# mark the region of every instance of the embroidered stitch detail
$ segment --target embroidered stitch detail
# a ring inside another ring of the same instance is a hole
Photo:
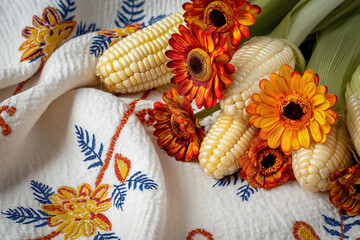
[[[135,24],[128,25],[123,28],[117,28],[109,30],[105,30],[97,32],[97,34],[93,39],[90,48],[90,54],[94,54],[96,58],[97,57],[100,57],[106,49],[113,45],[114,44],[121,39],[126,37],[130,34],[136,32],[136,31],[141,29],[142,25],[141,24],[133,23]]]
[[[24,51],[21,57],[20,62],[27,61],[32,62],[41,57],[41,63],[38,69],[41,69],[47,60],[50,56],[60,45],[62,41],[70,36],[76,26],[76,22],[70,18],[66,19],[68,11],[73,11],[75,8],[70,9],[66,8],[65,4],[61,1],[60,6],[62,10],[60,13],[53,7],[46,7],[43,12],[41,18],[36,15],[33,16],[32,22],[33,26],[26,26],[22,32],[22,36],[27,39],[19,46],[19,51]],[[67,1],[70,3],[72,1]]]
[[[248,201],[251,195],[252,195],[256,192],[258,192],[258,189],[256,188],[252,188],[244,179],[240,178],[240,182],[242,185],[237,190],[236,196],[237,194],[242,200],[243,201]],[[233,180],[233,185],[236,185],[238,181],[239,177],[237,173],[234,174],[218,180],[212,187],[218,186],[222,187],[229,186]]]
[[[89,134],[87,130],[84,131],[80,126],[75,125],[76,133],[79,145],[80,149],[81,147],[81,152],[83,152],[86,158],[82,161],[86,162],[89,161],[93,161],[93,163],[87,167],[89,168],[87,169],[95,168],[93,167],[103,166],[103,163],[101,159],[102,154],[103,150],[103,143],[100,143],[100,146],[98,151],[95,150],[96,146],[96,139],[94,134],[92,134],[91,146],[90,143],[90,139]]]
[[[151,108],[146,108],[148,109],[143,109],[136,113],[137,118],[139,119],[141,123],[149,127],[149,126],[153,126],[154,122],[155,124],[155,119],[153,115],[153,109]]]
[[[120,154],[115,154],[115,173],[120,183],[123,183],[126,179],[129,173],[131,167],[131,163],[130,160]]]
[[[5,122],[4,118],[0,116],[0,127],[1,125],[3,135],[6,136],[10,134],[11,133],[11,129],[9,125]],[[13,116],[15,114],[16,110],[16,108],[12,106],[11,107],[7,106],[2,106],[4,107],[0,107],[0,115],[4,110],[8,115],[9,116]]]
[[[14,96],[15,95],[21,92],[24,86],[30,79],[30,78],[26,80],[22,82],[20,82],[17,86],[17,87],[13,93],[12,95]]]
[[[53,231],[53,232],[46,236],[34,239],[27,239],[30,240],[49,240],[60,234],[60,231]]]
[[[295,239],[300,240],[320,240],[320,239],[317,235],[312,227],[308,224],[302,221],[297,221],[294,223],[293,230],[293,235]]]
[[[343,210],[339,210],[339,213],[340,221],[339,221],[334,218],[328,217],[324,215],[322,215],[324,219],[326,225],[323,225],[323,227],[330,235],[339,237],[341,239],[349,239],[349,237],[347,233],[352,227],[356,226],[360,227],[360,219],[358,218],[357,220],[350,222],[350,221],[355,219],[356,217],[357,216],[352,217],[348,216]],[[337,228],[341,230],[339,230],[335,229]]]
[[[148,95],[149,95],[151,90],[149,90],[144,92],[144,94],[140,98],[135,100],[130,103],[130,107],[124,114],[123,118],[122,118],[120,123],[116,130],[116,131],[111,140],[111,142],[107,153],[106,154],[106,158],[98,176],[96,181],[95,186],[98,186],[101,182],[108,167],[110,163],[114,149],[114,148],[119,137],[120,133],[127,122],[129,117],[134,111],[136,105],[138,101],[146,99]]]
[[[209,240],[214,240],[211,233],[210,233],[203,229],[198,229],[200,228],[193,230],[189,232],[187,238],[186,236],[186,240],[193,240],[193,237],[196,235],[201,235],[205,237]]]
[[[139,22],[144,19],[145,15],[144,14],[144,6],[145,0],[124,0],[123,2],[123,6],[121,6],[121,10],[117,10],[117,20],[115,20],[115,24],[118,28],[123,27],[127,25],[132,24],[136,22]]]
[[[75,35],[76,37],[79,36],[89,33],[94,32],[101,31],[99,30],[101,29],[96,27],[96,23],[91,23],[91,24],[87,26],[85,22],[84,24],[82,21],[77,25],[76,31],[76,35]]]

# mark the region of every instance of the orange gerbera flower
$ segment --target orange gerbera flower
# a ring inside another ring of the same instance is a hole
[[[253,25],[256,21],[255,17],[262,11],[257,5],[252,5],[248,2],[243,0],[191,0],[192,3],[188,2],[183,4],[183,9],[187,11],[184,14],[184,18],[187,24],[195,23],[205,30],[210,26],[219,32],[224,33],[227,40],[226,44],[230,51],[233,51],[237,49],[240,41],[244,38],[250,38],[250,32],[247,25]]]
[[[60,45],[62,41],[70,36],[76,25],[76,22],[73,20],[69,20],[63,21],[58,12],[54,7],[48,7],[43,10],[42,18],[35,15],[32,22],[34,27],[27,26],[23,30],[21,35],[27,39],[19,48],[19,51],[24,51],[24,53],[22,54],[20,62],[30,60],[30,62],[36,59],[41,57],[41,62],[40,69],[49,57]]]
[[[154,125],[155,130],[154,134],[158,139],[158,145],[166,151],[171,156],[175,156],[176,160],[183,161],[188,161],[197,159],[199,151],[200,145],[205,135],[200,126],[197,119],[195,117],[190,102],[187,97],[182,97],[181,99],[175,88],[171,88],[170,93],[164,92],[163,99],[166,104],[159,102],[155,102],[153,111],[156,122]]]
[[[285,155],[279,148],[275,149],[269,148],[265,140],[262,140],[259,135],[259,129],[255,134],[251,141],[251,146],[248,152],[241,157],[238,162],[239,167],[241,168],[239,174],[241,177],[249,183],[249,185],[255,188],[260,188],[269,189],[278,185],[282,184],[288,180],[295,180],[295,178],[292,167],[292,160],[291,155]]]
[[[56,193],[49,197],[52,203],[50,204],[45,204],[41,206],[43,211],[51,215],[47,219],[48,226],[57,227],[57,231],[64,235],[64,239],[76,239],[82,236],[88,237],[92,236],[96,233],[96,229],[98,228],[105,231],[111,231],[111,224],[108,218],[102,213],[108,210],[111,206],[111,198],[106,198],[108,194],[109,185],[100,185],[93,190],[89,184],[85,183],[79,186],[77,191],[70,187],[66,186],[60,187]]]
[[[253,94],[252,99],[254,103],[249,105],[246,109],[248,113],[254,115],[250,118],[249,123],[261,129],[260,135],[262,139],[267,139],[270,148],[276,148],[280,146],[284,153],[289,154],[294,150],[298,150],[301,147],[308,148],[313,140],[318,143],[325,143],[327,134],[331,131],[331,124],[335,123],[338,114],[329,108],[336,103],[337,99],[335,95],[331,94],[327,94],[327,88],[322,85],[318,86],[319,78],[312,70],[307,70],[302,77],[298,72],[294,72],[291,67],[287,65],[283,65],[280,69],[280,75],[273,73],[269,75],[270,81],[265,79],[260,81],[260,86],[261,90],[260,94]]]
[[[342,209],[346,211],[346,214],[350,216],[354,216],[360,213],[360,164],[356,164],[349,168],[342,169],[336,172],[330,177],[331,182],[326,189],[330,191],[329,195],[329,199],[332,204],[338,209]]]
[[[176,75],[171,79],[172,83],[177,84],[177,89],[180,95],[187,96],[191,102],[196,96],[196,103],[199,109],[203,106],[206,108],[211,107],[216,105],[218,99],[223,99],[222,91],[227,85],[233,83],[228,74],[232,74],[235,70],[233,66],[228,62],[231,58],[230,54],[224,46],[226,40],[224,35],[212,30],[204,31],[196,25],[192,24],[189,29],[182,25],[179,26],[180,34],[173,34],[171,39],[169,39],[169,43],[173,50],[166,51],[166,56],[172,59],[166,66],[170,68],[175,68],[172,72]]]

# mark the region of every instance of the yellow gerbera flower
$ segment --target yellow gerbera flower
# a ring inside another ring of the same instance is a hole
[[[327,94],[327,87],[322,85],[318,86],[319,78],[312,70],[307,70],[302,76],[287,65],[283,65],[280,69],[280,74],[271,73],[269,77],[270,80],[263,79],[260,83],[261,93],[252,95],[253,103],[249,105],[246,109],[248,113],[253,115],[248,122],[252,125],[261,128],[260,135],[261,139],[267,139],[269,147],[274,148],[281,146],[282,151],[286,154],[290,154],[293,150],[297,150],[301,147],[309,148],[311,142],[324,143],[327,135],[331,130],[331,124],[335,123],[338,114],[329,108],[336,103],[337,97],[332,94]]]

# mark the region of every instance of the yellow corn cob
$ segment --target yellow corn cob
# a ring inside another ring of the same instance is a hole
[[[322,192],[326,191],[326,188],[330,182],[330,175],[343,168],[351,166],[351,153],[348,147],[349,134],[344,122],[339,122],[335,125],[332,125],[332,129],[329,135],[327,135],[327,140],[324,144],[318,143],[313,143],[308,149],[302,148],[296,151],[292,155],[292,164],[295,177],[301,186],[313,192],[321,191]]]
[[[219,179],[236,172],[239,168],[237,164],[239,158],[245,153],[246,153],[250,145],[250,142],[256,130],[256,128],[248,124],[248,122],[240,118],[235,118],[231,116],[226,116],[222,111],[208,132],[201,145],[199,155],[199,162],[205,173],[209,176]]]
[[[178,32],[178,26],[184,22],[182,15],[185,11],[181,11],[169,16],[158,22],[134,33],[123,39],[107,49],[100,58],[97,67],[97,74],[108,91],[124,93],[136,92],[153,88],[170,82],[172,76],[171,69],[166,67],[166,63],[170,60],[165,56],[165,52],[171,48],[168,43],[172,34]]]
[[[280,68],[283,64],[287,64],[293,68],[295,64],[295,56],[292,48],[284,44],[281,40],[269,37],[264,36],[260,37],[254,37],[242,45],[229,62],[235,67],[235,71],[231,76],[233,82],[224,92],[223,100],[220,100],[220,106],[226,115],[241,117],[246,120],[250,117],[245,110],[248,105],[252,103],[251,97],[253,93],[260,93],[259,83],[261,79],[268,79],[268,74],[278,72]]]
[[[347,126],[351,136],[353,143],[358,154],[360,155],[360,92],[355,92],[347,98],[347,105],[346,120]]]

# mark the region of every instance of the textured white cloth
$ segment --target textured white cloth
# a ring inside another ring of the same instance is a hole
[[[116,133],[124,116],[132,101],[141,97],[143,93],[115,96],[102,90],[95,74],[95,67],[99,56],[111,40],[100,36],[94,31],[124,27],[125,22],[135,21],[149,25],[155,20],[180,10],[184,1],[150,0],[109,0],[105,1],[89,0],[29,1],[22,0],[14,1],[0,0],[0,18],[2,25],[0,29],[0,102],[2,126],[11,128],[0,135],[0,239],[12,240],[41,238],[53,234],[53,239],[66,239],[66,232],[61,232],[58,225],[49,222],[52,217],[44,212],[42,206],[51,205],[52,199],[63,186],[76,190],[85,183],[94,191],[96,181],[108,155],[110,161],[101,184],[109,184],[107,199],[111,197],[111,206],[93,219],[107,219],[103,229],[95,224],[95,230],[89,238],[79,233],[79,239],[187,239],[293,239],[293,228],[298,226],[311,230],[322,239],[338,239],[343,230],[345,238],[354,239],[360,236],[360,217],[349,218],[340,214],[329,201],[327,193],[312,193],[301,188],[297,182],[289,182],[271,190],[253,189],[244,181],[234,176],[218,181],[205,175],[197,162],[177,162],[158,146],[151,127],[144,126],[135,115],[140,110],[153,107],[154,101],[160,101],[164,87],[152,90],[146,100],[139,101],[117,138]],[[44,61],[41,56],[19,62],[25,51],[18,48],[27,40],[21,33],[26,26],[35,28],[33,19],[34,15],[43,20],[51,15],[43,10],[50,6],[59,14],[58,25],[77,22],[70,36],[61,41],[61,45]],[[114,171],[119,154],[131,161],[131,167],[122,184]],[[84,206],[79,203],[74,205],[78,212],[84,212]],[[70,236],[77,236],[76,229],[69,227]],[[4,109],[16,108],[11,115]],[[211,118],[204,122],[208,127],[212,122]],[[42,62],[44,68],[38,69]]]

